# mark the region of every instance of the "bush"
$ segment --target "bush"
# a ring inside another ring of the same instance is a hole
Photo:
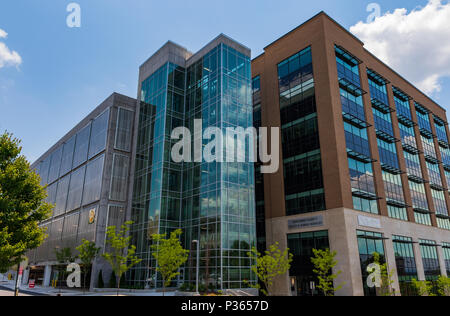
[[[98,278],[98,288],[102,289],[103,287],[104,289],[104,285],[102,270],[100,270]]]

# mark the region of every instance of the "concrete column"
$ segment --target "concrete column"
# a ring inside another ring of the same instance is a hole
[[[419,243],[415,243],[413,246],[414,250],[414,255],[415,255],[417,271],[419,280],[424,281],[425,279],[425,274],[424,270],[423,261],[420,249],[420,247]],[[413,240],[416,242],[418,242],[418,240]]]
[[[338,263],[333,272],[341,271],[341,273],[336,280],[335,286],[342,285],[342,289],[336,292],[336,296],[364,296],[362,275],[358,245],[356,231],[351,223],[348,223],[345,214],[345,209],[328,210],[329,222],[334,224],[329,226],[329,238],[331,251],[337,251],[336,259]]]
[[[439,261],[441,273],[441,275],[446,276],[447,276],[447,274],[445,262],[444,256],[443,249],[442,247],[437,247],[437,250]]]
[[[45,266],[44,274],[43,287],[49,287],[50,285],[51,278],[52,266],[50,265],[46,265],[48,266]]]

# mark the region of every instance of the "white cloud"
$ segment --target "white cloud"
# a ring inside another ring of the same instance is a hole
[[[377,18],[371,23],[359,22],[350,28],[350,31],[363,41],[367,49],[421,89],[424,93],[431,94],[441,91],[440,80],[445,77],[450,77],[450,3],[444,3],[440,0],[430,0],[427,5],[409,12],[405,9],[396,9],[393,13],[389,12]]]
[[[7,32],[1,29],[0,30],[0,38],[6,38],[8,34],[9,33],[5,33]]]
[[[0,69],[6,66],[18,66],[22,63],[22,59],[20,55],[15,51],[12,51],[7,47],[5,43],[1,42],[0,43]],[[0,29],[0,38],[2,38],[6,39],[8,34],[5,30]]]

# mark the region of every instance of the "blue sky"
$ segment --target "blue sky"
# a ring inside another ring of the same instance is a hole
[[[260,54],[266,45],[323,10],[348,29],[360,21],[365,21],[369,14],[366,10],[367,5],[375,1],[329,0],[305,1],[301,0],[229,0],[225,1],[207,0],[193,0],[189,1],[173,0],[158,1],[148,0],[78,0],[82,10],[81,14],[82,22],[81,28],[68,28],[66,24],[66,7],[72,0],[4,0],[0,5],[0,29],[8,33],[7,38],[0,39],[12,51],[16,51],[21,57],[21,65],[0,67],[0,131],[7,130],[22,139],[23,153],[32,161],[36,159],[86,115],[114,91],[136,97],[138,66],[170,38],[194,52],[219,34],[224,33],[251,48],[254,56]],[[428,1],[384,1],[377,1],[383,13],[399,8],[413,9],[418,6],[425,6]],[[444,108],[450,105],[450,79],[440,79],[441,91],[432,95]]]

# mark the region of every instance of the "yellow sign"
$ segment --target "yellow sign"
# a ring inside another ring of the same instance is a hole
[[[89,224],[93,224],[95,221],[96,210],[95,209],[91,209],[89,212]]]

